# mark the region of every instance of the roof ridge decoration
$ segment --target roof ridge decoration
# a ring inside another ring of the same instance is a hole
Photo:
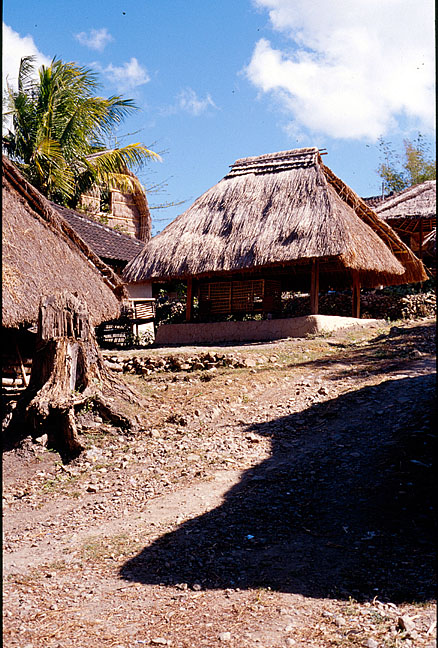
[[[317,147],[296,149],[257,156],[242,158],[235,161],[225,178],[253,173],[257,174],[278,172],[296,168],[306,168],[315,166],[319,159],[319,151]]]

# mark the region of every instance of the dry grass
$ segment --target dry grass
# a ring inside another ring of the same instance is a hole
[[[125,290],[119,278],[91,250],[39,192],[26,181],[8,159],[3,157],[2,197],[3,203],[3,262],[7,278],[14,277],[13,285],[3,282],[3,326],[15,327],[22,323],[36,322],[41,295],[65,291],[74,292],[87,304],[91,319],[94,325],[118,315],[120,310],[120,298],[125,295]]]
[[[425,280],[426,276],[422,264],[392,230],[353,192],[322,163],[317,148],[290,151],[236,161],[227,176],[197,199],[194,204],[148,243],[143,252],[127,265],[125,272],[126,280],[169,279],[235,273],[240,271],[280,271],[283,267],[300,270],[308,277],[311,263],[314,258],[321,261],[321,274],[330,275],[336,282],[355,271],[359,271],[362,286],[368,287]]]

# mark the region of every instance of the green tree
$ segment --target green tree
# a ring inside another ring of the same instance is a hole
[[[403,145],[404,149],[401,154],[392,148],[392,144],[382,139],[379,140],[379,144],[381,155],[383,159],[377,170],[384,183],[384,189],[386,193],[401,191],[403,189],[436,178],[436,161],[432,159],[430,152],[430,148],[425,141],[422,135],[418,134],[417,138],[413,140],[405,139]]]
[[[54,58],[49,66],[41,66],[35,76],[34,57],[24,57],[20,62],[17,91],[8,84],[6,90],[6,116],[12,117],[12,127],[3,137],[3,149],[17,165],[28,180],[50,199],[75,208],[81,195],[95,185],[106,190],[116,188],[125,191],[134,191],[138,180],[129,172],[135,167],[142,167],[149,159],[159,159],[158,155],[139,143],[129,144],[123,147],[110,147],[106,145],[126,116],[137,109],[132,100],[116,96],[105,98],[96,95],[99,85],[95,72],[71,62],[65,63]]]

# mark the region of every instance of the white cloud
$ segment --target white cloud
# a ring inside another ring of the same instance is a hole
[[[3,48],[2,57],[2,82],[3,92],[5,92],[8,83],[14,90],[17,90],[18,82],[18,74],[21,58],[28,56],[35,56],[35,71],[43,64],[49,65],[51,60],[39,51],[31,36],[22,36],[4,23],[2,25]],[[9,115],[2,123],[2,131],[5,132],[12,127],[12,121]]]
[[[390,130],[401,116],[408,117],[421,130],[433,130],[435,122],[434,19],[433,2],[429,0],[358,0],[351,2],[339,0],[253,0],[257,6],[268,10],[273,28],[290,39],[290,48],[283,50],[273,47],[267,39],[257,41],[246,75],[262,92],[274,95],[284,110],[297,126],[338,138],[376,139]]]
[[[114,66],[111,64],[102,70],[107,79],[113,83],[121,93],[149,82],[150,78],[145,67],[142,66],[134,56],[129,61],[120,66]]]
[[[105,27],[100,29],[92,29],[88,32],[81,32],[75,35],[76,40],[82,45],[97,51],[102,52],[108,43],[114,40],[112,36]]]
[[[3,22],[3,43],[2,74],[3,88],[6,89],[6,79],[15,90],[17,87],[17,80],[20,61],[23,56],[35,56],[35,68],[39,68],[42,64],[49,65],[51,60],[39,51],[30,35],[22,36]]]
[[[196,92],[191,88],[185,88],[177,97],[178,108],[187,112],[195,116],[198,116],[204,112],[210,107],[218,108],[209,94],[208,93],[204,99],[198,98]]]

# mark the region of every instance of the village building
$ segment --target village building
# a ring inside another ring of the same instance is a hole
[[[133,236],[114,229],[80,212],[52,203],[53,208],[67,221],[74,230],[105,263],[120,277],[127,263],[141,252],[145,243]],[[131,309],[129,317],[132,332],[135,337],[146,335],[150,340],[154,336],[155,300],[152,296],[152,285],[150,281],[131,283],[125,283],[129,297]],[[113,342],[123,341],[126,336],[125,326],[117,323],[107,323],[102,331],[103,338]],[[149,234],[151,233],[149,209],[144,215],[145,221],[145,229]]]
[[[108,226],[141,241],[148,242],[151,237],[151,216],[145,192],[138,179],[130,170],[126,169],[124,174],[132,178],[134,191],[124,192],[117,189],[104,190],[96,187],[82,195],[79,207],[81,211]]]
[[[85,242],[42,194],[26,181],[18,170],[4,155],[2,161],[2,335],[3,385],[10,387],[27,386],[35,341],[35,331],[42,296],[60,294],[66,291],[75,295],[87,306],[92,325],[96,326],[106,320],[118,317],[128,296],[122,281]]]
[[[237,160],[224,178],[195,201],[192,206],[147,243],[141,253],[128,263],[123,274],[125,281],[163,283],[173,281],[185,281],[187,285],[186,321],[192,322],[193,300],[197,296],[201,321],[209,321],[209,317],[216,314],[259,313],[268,317],[276,313],[282,290],[310,292],[311,314],[318,314],[318,292],[330,288],[352,290],[352,316],[360,317],[360,289],[385,285],[394,285],[421,281],[427,278],[422,263],[387,223],[378,217],[375,212],[324,164],[318,148],[304,148]]]
[[[391,226],[416,255],[428,265],[434,260],[434,253],[426,241],[431,233],[436,229],[436,180],[429,180],[387,197],[373,207],[379,217]]]

